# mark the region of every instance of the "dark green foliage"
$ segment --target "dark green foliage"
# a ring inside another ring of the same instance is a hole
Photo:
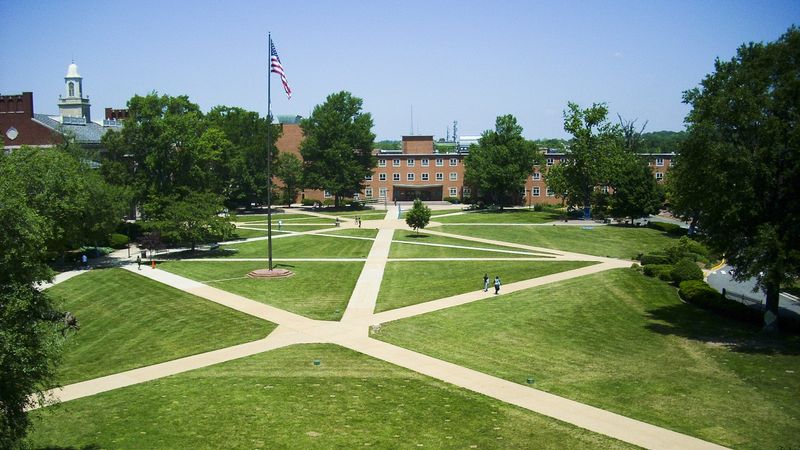
[[[686,229],[683,229],[680,225],[671,223],[654,221],[650,221],[647,226],[654,229],[662,231],[670,235],[675,236],[681,236],[686,234]]]
[[[304,173],[304,185],[309,188],[329,191],[334,197],[334,204],[339,205],[339,199],[360,191],[365,177],[371,174],[378,161],[372,154],[375,136],[372,132],[373,123],[371,115],[362,111],[363,100],[347,92],[343,91],[328,96],[324,103],[315,107],[310,117],[301,121],[301,126],[305,137],[300,150],[303,157]]]
[[[126,248],[129,242],[128,236],[122,234],[116,233],[112,233],[109,239],[109,246],[114,249],[119,249]]]
[[[653,277],[657,277],[664,281],[671,281],[672,277],[671,272],[672,274],[673,266],[670,264],[649,264],[643,266],[643,273],[648,276]]]
[[[668,256],[670,262],[674,263],[683,258],[687,258],[697,262],[707,262],[710,254],[709,249],[701,243],[697,242],[686,236],[683,236],[674,244],[664,249],[664,253]]]
[[[663,264],[669,264],[671,261],[669,257],[665,255],[659,254],[645,254],[638,257],[642,265]]]
[[[460,203],[460,199],[457,197],[449,197],[449,196],[443,198],[443,201],[446,201],[452,204],[456,204]]]
[[[671,204],[676,211],[697,221],[709,246],[725,255],[726,260],[734,267],[737,279],[755,278],[767,297],[768,318],[777,316],[779,289],[781,284],[800,277],[800,135],[800,31],[793,26],[775,42],[743,44],[730,61],[716,60],[714,72],[703,79],[700,86],[685,92],[684,101],[693,108],[686,118],[689,132],[671,175]],[[766,328],[773,329],[773,323],[765,322]]]
[[[304,198],[303,200],[302,198],[301,204],[304,206],[311,206],[315,205],[318,201],[314,199],[308,198]]]
[[[671,272],[670,275],[673,282],[678,283],[689,280],[703,280],[703,272],[692,259],[684,258],[675,263]]]
[[[686,140],[687,134],[685,131],[673,132],[675,131],[659,131],[657,132],[642,133],[641,138],[641,143],[640,152],[645,153],[677,153],[682,143]]]
[[[431,211],[429,207],[424,204],[421,200],[417,199],[414,202],[413,207],[406,214],[406,218],[405,220],[408,226],[412,227],[416,231],[424,228],[428,225],[431,215]]]
[[[683,300],[687,302],[708,310],[715,312],[728,317],[755,324],[761,323],[761,313],[758,309],[754,309],[735,301],[726,299],[718,292],[702,280],[689,280],[680,283],[679,294]]]
[[[302,186],[303,170],[302,161],[293,154],[287,153],[280,153],[276,159],[274,171],[275,175],[282,180],[284,185],[282,190],[281,203],[290,204],[294,202]]]
[[[223,208],[220,197],[210,193],[203,193],[193,192],[183,197],[171,197],[158,204],[153,206],[155,212],[148,214],[152,219],[149,223],[152,229],[159,231],[164,242],[175,244],[191,245],[191,250],[195,250],[196,244],[225,240],[231,237],[235,228],[226,217],[218,216]]]
[[[616,218],[622,218],[629,217],[633,218],[646,217],[659,211],[663,202],[663,192],[655,179],[647,161],[636,155],[631,154],[624,162],[624,167],[619,171],[612,184],[613,194],[610,199],[610,215]]]
[[[496,117],[495,130],[484,131],[477,146],[473,146],[465,160],[465,178],[467,183],[478,187],[481,195],[493,203],[502,206],[509,205],[512,199],[523,189],[525,182],[533,167],[541,157],[534,144],[522,137],[522,127],[517,124],[516,119],[512,114]]]

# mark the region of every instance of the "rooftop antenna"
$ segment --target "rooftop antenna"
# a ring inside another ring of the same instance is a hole
[[[453,142],[457,142],[457,126],[458,122],[454,120],[453,125]]]
[[[446,134],[446,142],[449,142],[450,140],[450,128],[448,124]]]

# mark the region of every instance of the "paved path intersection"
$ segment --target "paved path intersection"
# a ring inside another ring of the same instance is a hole
[[[371,326],[493,297],[493,293],[480,290],[374,314],[375,306],[394,231],[407,228],[403,221],[397,219],[397,209],[391,208],[383,220],[363,220],[363,228],[377,228],[378,232],[341,321],[337,322],[314,320],[179,276],[162,270],[146,268],[138,271],[134,263],[123,267],[132,272],[239,311],[278,324],[277,328],[263,339],[73,384],[50,392],[51,396],[61,401],[67,401],[228,361],[295,344],[312,343],[333,343],[423,374],[583,428],[646,448],[683,450],[725,448],[708,442],[486,374],[368,337]],[[504,285],[504,294],[571,278],[631,265],[629,261],[605,258],[477,238],[451,235],[426,229],[426,233],[495,245],[501,245],[539,254],[529,259],[595,261],[595,265]],[[343,219],[342,228],[353,227],[352,220]],[[323,234],[332,230],[324,229],[302,233]]]

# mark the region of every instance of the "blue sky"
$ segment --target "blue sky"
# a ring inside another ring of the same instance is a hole
[[[267,31],[271,32],[294,94],[287,100],[275,75],[272,80],[273,114],[307,114],[329,94],[345,89],[364,99],[364,109],[372,114],[378,139],[396,139],[411,132],[413,107],[413,133],[444,137],[453,120],[459,121],[459,135],[476,134],[493,127],[495,116],[514,113],[528,138],[565,137],[561,115],[569,100],[587,106],[594,102],[608,102],[612,117],[649,121],[647,131],[681,130],[688,107],[681,102],[682,92],[697,85],[713,68],[714,58],[730,59],[743,42],[776,40],[792,23],[800,24],[800,1],[571,1],[561,2],[493,1],[294,1],[190,1],[82,2],[0,0],[0,41],[4,62],[0,67],[0,94],[33,91],[36,112],[57,113],[56,103],[69,62],[74,58],[84,79],[84,91],[91,98],[93,118],[101,118],[105,107],[124,107],[129,97],[154,91],[171,95],[187,95],[205,111],[220,103],[266,113]]]

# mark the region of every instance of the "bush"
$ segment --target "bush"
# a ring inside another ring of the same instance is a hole
[[[109,246],[114,249],[119,249],[126,248],[129,242],[129,238],[125,234],[114,233],[110,235],[109,242]]]
[[[671,272],[671,278],[673,282],[678,283],[690,280],[703,280],[703,272],[692,259],[684,258],[675,263]]]
[[[543,209],[543,205],[538,203],[533,205],[533,210],[537,212],[541,212]]]
[[[674,263],[683,258],[688,257],[694,261],[707,262],[710,252],[708,248],[702,244],[686,236],[683,236],[673,245],[664,249],[664,253],[670,258],[670,261]]]
[[[333,199],[329,198],[322,200],[322,205],[327,207],[329,206],[333,206],[335,203]]]
[[[650,221],[647,226],[654,229],[665,232],[670,235],[677,236],[682,236],[687,234],[687,230],[680,227],[679,225],[671,223]]]
[[[647,276],[653,277],[657,277],[662,280],[667,281],[672,281],[671,274],[673,266],[669,264],[651,264],[643,266],[643,273]]]
[[[671,263],[670,258],[665,255],[657,254],[644,254],[639,259],[642,265],[651,265],[655,264],[658,265],[662,265]]]
[[[113,249],[109,247],[99,247],[95,248],[94,246],[81,246],[77,251],[77,256],[79,260],[81,254],[85,254],[89,257],[99,257],[107,255],[111,253]]]
[[[303,198],[301,201],[302,206],[314,206],[317,202],[318,201],[313,199],[307,198]]]
[[[762,314],[760,310],[749,307],[741,303],[726,299],[719,293],[703,281],[695,280],[685,281],[680,283],[679,292],[680,297],[687,302],[695,305],[707,310],[715,312],[728,317],[758,325],[762,323]]]
[[[446,197],[442,199],[452,204],[456,204],[460,203],[460,199],[457,197]]]

